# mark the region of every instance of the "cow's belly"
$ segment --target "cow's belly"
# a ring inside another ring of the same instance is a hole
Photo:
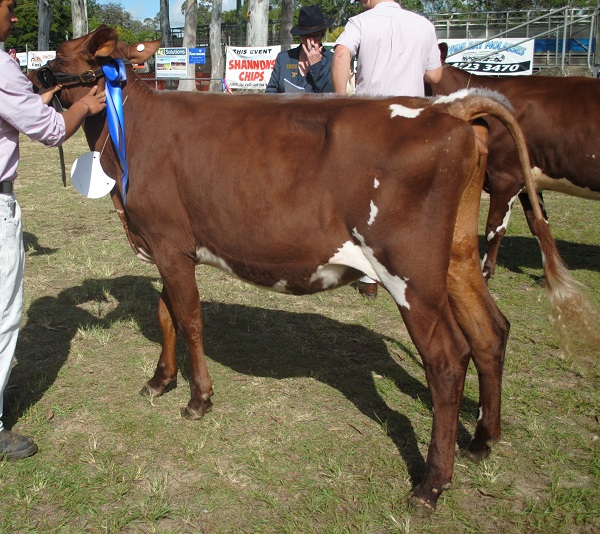
[[[305,256],[299,259],[293,268],[288,265],[283,267],[278,264],[254,266],[251,258],[245,258],[239,262],[227,262],[204,247],[197,248],[196,259],[198,264],[207,264],[218,268],[244,281],[276,292],[292,294],[308,294],[335,288],[353,282],[365,275],[383,284],[390,293],[398,305],[410,309],[406,294],[409,279],[390,272],[385,264],[378,261],[366,240],[355,228],[352,233],[355,240],[348,240],[332,253],[331,257],[323,263],[310,262],[311,248],[307,247]],[[275,281],[269,284],[261,282],[266,278]]]
[[[244,281],[276,292],[297,294],[302,293],[312,293],[324,290],[332,289],[356,280],[365,274],[376,280],[379,278],[362,248],[351,241],[347,241],[332,254],[328,261],[323,263],[311,262],[309,250],[304,258],[299,258],[292,269],[289,265],[282,266],[275,262],[271,265],[254,265],[251,257],[227,261],[215,254],[205,247],[198,248],[196,252],[196,263],[213,266]],[[255,274],[260,273],[264,275],[266,272],[277,281],[271,284],[265,284],[262,277]],[[282,275],[277,275],[280,270]]]
[[[577,197],[595,200],[600,200],[600,191],[591,190],[590,188],[578,186],[566,178],[556,178],[550,177],[543,173],[543,171],[537,167],[533,167],[532,170],[532,176],[537,193],[547,190],[553,191]]]

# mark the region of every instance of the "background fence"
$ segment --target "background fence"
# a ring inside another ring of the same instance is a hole
[[[590,75],[596,76],[600,65],[600,55],[596,46],[599,36],[598,14],[600,8],[573,8],[566,7],[553,10],[539,10],[424,14],[435,26],[438,39],[489,39],[501,37],[531,39],[535,40],[533,71],[538,72],[554,68],[558,74],[566,74],[569,68],[578,67],[577,74],[581,74],[582,69],[587,69]],[[196,87],[198,91],[208,91],[211,79],[211,63],[209,29],[208,25],[198,27],[197,42],[196,46],[206,48],[206,64],[196,65]],[[245,41],[245,27],[241,28],[234,23],[222,24],[221,32],[222,50],[224,58],[226,46],[243,45]],[[156,78],[153,63],[149,61],[148,70],[140,74],[150,86],[160,90],[177,88],[178,80]],[[279,44],[280,21],[269,21],[269,45]],[[173,46],[182,46],[183,28],[172,28]]]

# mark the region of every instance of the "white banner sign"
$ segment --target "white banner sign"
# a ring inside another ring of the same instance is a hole
[[[228,86],[232,89],[260,89],[264,90],[269,80],[275,63],[275,59],[277,55],[281,50],[281,46],[262,47],[227,47],[226,58],[226,71],[225,76]]]
[[[56,51],[30,51],[26,53],[27,55],[27,70],[33,70],[38,69],[43,66],[49,61],[54,59],[56,56]],[[17,53],[17,58],[19,55]]]
[[[534,40],[532,39],[521,43],[522,39],[516,38],[506,38],[504,39],[494,39],[486,42],[482,39],[442,39],[438,41],[448,43],[448,55],[446,63],[475,74],[496,75],[527,75],[532,74],[534,46]]]
[[[187,63],[188,61],[187,48],[176,47],[174,48],[159,48],[156,54],[155,71],[157,78],[187,78]]]

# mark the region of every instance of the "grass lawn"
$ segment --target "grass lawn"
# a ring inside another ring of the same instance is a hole
[[[41,449],[33,458],[16,462],[0,461],[0,532],[321,533],[365,532],[588,533],[600,531],[600,403],[598,354],[563,355],[551,333],[541,276],[541,260],[538,245],[527,229],[521,208],[515,208],[490,291],[511,324],[503,392],[503,437],[488,460],[476,465],[457,457],[453,488],[441,496],[436,515],[424,518],[410,513],[406,500],[414,482],[421,477],[431,429],[431,404],[420,360],[390,296],[383,291],[375,302],[363,300],[352,287],[302,298],[264,292],[206,266],[196,269],[205,318],[205,343],[215,390],[213,411],[197,422],[181,420],[178,409],[190,399],[185,346],[180,342],[178,387],[157,399],[144,398],[137,393],[154,371],[161,345],[155,310],[161,285],[156,269],[135,259],[109,197],[92,201],[61,185],[57,153],[24,138],[17,194],[22,208],[27,251],[24,318],[11,382],[20,386],[22,401],[4,421],[16,431],[33,436]],[[596,306],[600,306],[600,203],[552,194],[545,194],[552,229],[565,260]],[[465,445],[474,429],[478,396],[476,372],[469,368],[458,441]],[[67,165],[87,149],[80,134],[66,144]]]

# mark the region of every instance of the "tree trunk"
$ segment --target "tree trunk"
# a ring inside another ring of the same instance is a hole
[[[294,0],[282,0],[281,15],[280,42],[282,50],[289,50],[292,45],[292,38],[290,31],[292,27],[294,3]]]
[[[169,47],[172,45],[170,24],[169,9],[169,0],[160,0],[160,14],[159,12],[162,43],[163,47]]]
[[[169,0],[160,0],[160,9],[159,13],[161,33],[162,43],[162,47],[172,47],[172,42],[170,25],[169,4]],[[173,79],[168,79],[164,81],[166,89],[171,90],[177,89],[178,85],[178,81]]]
[[[49,50],[50,28],[53,12],[53,6],[51,5],[49,0],[39,0],[38,5],[38,37],[37,50],[42,51]]]
[[[196,46],[197,36],[197,23],[198,17],[197,4],[197,0],[186,0],[185,25],[184,29],[183,46],[189,49]],[[187,79],[179,81],[178,91],[196,91],[195,72],[196,68],[196,64],[188,63],[187,70]]]
[[[72,25],[73,31],[73,38],[78,38],[88,33],[87,8],[87,4],[86,0],[71,0]]]
[[[220,92],[222,89],[222,79],[224,75],[224,62],[221,38],[222,10],[222,0],[213,0],[212,7],[211,21],[209,31],[210,54],[211,62],[211,73],[210,92]]]
[[[268,16],[269,0],[249,0],[248,7],[247,40],[247,46],[259,47],[268,45]]]

